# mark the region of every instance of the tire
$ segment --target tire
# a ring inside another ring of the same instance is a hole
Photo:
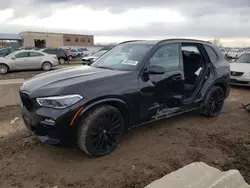
[[[122,116],[119,110],[111,106],[106,105],[100,106],[95,108],[88,113],[82,120],[78,128],[77,133],[77,144],[80,149],[86,153],[92,156],[98,157],[106,155],[112,152],[116,148],[120,141],[123,131],[124,125],[124,121]]]
[[[73,60],[73,56],[69,56],[68,58],[70,62],[71,61]]]
[[[0,74],[5,74],[9,71],[9,67],[8,66],[4,64],[0,64]]]
[[[85,60],[81,62],[83,63],[81,64],[85,65],[89,65],[90,63],[90,62]]]
[[[208,92],[207,96],[206,97],[202,108],[201,113],[202,114],[208,117],[214,117],[218,116],[221,112],[223,107],[225,98],[225,94],[222,88],[218,86],[213,86]]]
[[[44,71],[48,71],[52,69],[52,64],[49,62],[44,62],[42,65],[42,70]]]
[[[59,64],[64,64],[65,62],[66,61],[62,58],[59,58]]]

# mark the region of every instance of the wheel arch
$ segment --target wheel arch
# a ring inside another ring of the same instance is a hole
[[[130,123],[130,120],[129,107],[126,102],[120,99],[116,98],[108,98],[104,99],[98,100],[89,104],[85,107],[83,109],[79,115],[79,118],[83,117],[86,113],[90,112],[93,108],[95,108],[99,106],[105,105],[109,105],[114,107],[118,109],[123,117],[125,124],[125,128],[129,128],[128,127]]]
[[[210,87],[216,86],[221,87],[224,92],[224,95],[226,95],[227,91],[227,87],[225,83],[221,82],[217,82],[215,83]]]

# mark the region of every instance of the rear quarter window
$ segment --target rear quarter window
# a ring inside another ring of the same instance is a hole
[[[205,45],[204,44],[204,48],[205,48],[207,53],[209,57],[211,62],[213,63],[217,62],[218,58],[217,54],[216,53],[213,49],[212,47]]]

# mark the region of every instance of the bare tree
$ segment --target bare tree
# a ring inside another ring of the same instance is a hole
[[[215,39],[208,41],[215,45],[219,47],[221,47],[223,44],[219,38],[215,38]]]

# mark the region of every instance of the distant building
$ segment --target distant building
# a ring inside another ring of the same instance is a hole
[[[69,34],[59,33],[55,33],[37,32],[28,31],[24,32],[21,32],[20,35],[22,36],[23,40],[23,46],[26,47],[34,47],[43,48],[67,46],[93,46],[94,44],[94,36],[92,35]]]

